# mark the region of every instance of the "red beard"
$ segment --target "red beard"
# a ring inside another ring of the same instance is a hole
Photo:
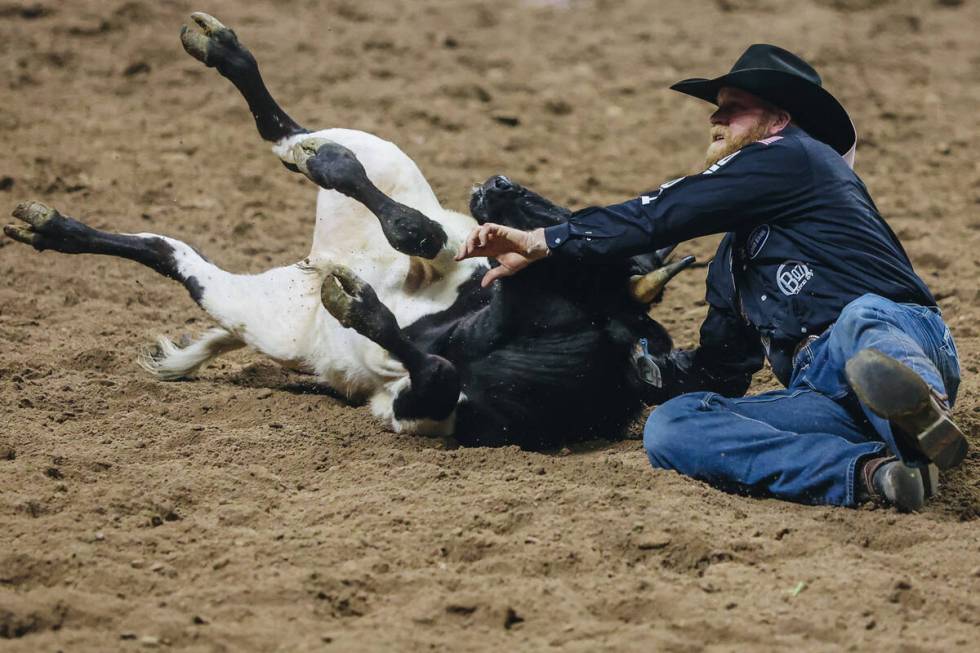
[[[767,122],[758,124],[748,131],[737,137],[733,137],[727,127],[719,126],[712,127],[711,132],[712,140],[717,135],[721,135],[725,138],[720,147],[714,147],[717,142],[713,140],[706,153],[705,168],[709,167],[721,159],[739,150],[745,146],[766,137],[772,124]]]

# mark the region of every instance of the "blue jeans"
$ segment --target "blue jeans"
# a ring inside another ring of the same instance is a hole
[[[846,362],[861,349],[874,348],[906,364],[952,405],[959,385],[959,366],[954,343],[938,309],[911,304],[899,304],[870,293],[851,302],[843,309],[837,321],[815,341],[802,348],[795,357],[792,380],[786,389],[743,398],[727,398],[711,392],[686,393],[670,400],[651,412],[644,431],[644,446],[653,467],[672,469],[730,491],[771,496],[809,504],[856,505],[856,475],[864,461],[887,450],[914,467],[925,463],[912,451],[903,450],[894,438],[889,423],[861,406],[843,375]]]

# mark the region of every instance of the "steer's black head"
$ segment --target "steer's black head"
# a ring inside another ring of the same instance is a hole
[[[616,332],[615,338],[630,347],[640,337],[647,338],[652,353],[668,352],[672,346],[669,334],[646,314],[650,303],[659,301],[663,286],[673,275],[690,264],[693,256],[665,266],[672,247],[626,259],[606,261],[601,264],[585,266],[571,259],[552,257],[503,282],[498,298],[506,302],[505,296],[518,299],[506,313],[517,324],[545,325],[553,332],[593,330]],[[470,203],[471,214],[481,223],[492,222],[526,231],[567,222],[572,213],[504,176],[498,174],[473,190]]]
[[[499,175],[490,178],[472,191],[470,203],[470,212],[479,223],[492,222],[524,230],[548,227],[565,221],[572,212],[553,203],[539,195],[504,176]]]

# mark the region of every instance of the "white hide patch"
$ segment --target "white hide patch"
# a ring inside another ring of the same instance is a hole
[[[157,376],[170,378],[190,374],[225,347],[242,342],[290,368],[311,372],[339,393],[354,401],[370,400],[373,412],[390,423],[395,430],[436,435],[451,435],[456,419],[395,421],[391,403],[399,390],[410,382],[404,366],[373,342],[340,324],[322,307],[320,292],[325,270],[334,262],[347,266],[371,286],[403,328],[428,314],[444,311],[457,299],[459,286],[470,278],[476,270],[489,268],[486,259],[452,260],[458,246],[477,223],[471,216],[443,209],[417,165],[394,144],[362,131],[343,129],[329,129],[282,139],[272,149],[286,163],[292,163],[291,147],[298,141],[312,136],[331,140],[353,151],[375,185],[394,200],[418,210],[440,224],[448,235],[447,246],[429,264],[438,272],[428,276],[429,284],[404,291],[410,265],[409,257],[394,250],[386,240],[376,217],[359,203],[335,191],[320,189],[317,199],[316,218],[310,254],[303,262],[254,275],[229,273],[212,264],[183,242],[170,238],[179,271],[186,277],[193,276],[203,289],[201,306],[229,334],[227,344],[217,348],[206,346],[206,338],[193,348],[179,348],[166,338],[160,344],[165,356],[145,366]]]
[[[391,425],[392,430],[396,433],[411,433],[431,437],[447,437],[452,435],[455,429],[456,413],[455,409],[445,420],[431,420],[427,419],[415,420],[399,420],[394,417],[393,400],[402,392],[410,388],[410,378],[406,376],[401,379],[387,384],[383,390],[375,394],[371,400],[371,409],[373,414]],[[466,398],[461,394],[459,404]]]

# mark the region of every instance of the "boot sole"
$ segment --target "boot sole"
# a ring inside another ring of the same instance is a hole
[[[846,363],[845,372],[849,384],[861,402],[877,415],[890,421],[897,429],[896,436],[942,470],[950,469],[960,464],[966,456],[968,446],[965,437],[933,395],[931,389],[913,370],[896,360],[875,350],[866,349],[859,352]]]

